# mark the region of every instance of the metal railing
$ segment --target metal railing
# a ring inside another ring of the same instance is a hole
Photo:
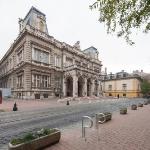
[[[84,138],[86,142],[86,128],[92,128],[94,123],[93,119],[91,117],[87,116],[83,116],[82,119],[82,138]],[[97,131],[98,137],[98,141],[100,139],[99,136],[99,124],[102,124],[107,121],[107,118],[105,118],[112,115],[110,114],[98,113],[96,114],[95,115],[95,127]],[[90,124],[85,124],[85,120],[86,122],[88,119],[89,123]]]
[[[86,130],[84,129],[88,128],[92,128],[93,124],[93,121],[91,117],[87,116],[83,116],[82,119],[82,138],[85,138],[86,141],[86,135],[85,137],[86,133],[85,135],[86,131],[85,133]],[[85,119],[90,121],[90,125],[85,125],[84,123]]]

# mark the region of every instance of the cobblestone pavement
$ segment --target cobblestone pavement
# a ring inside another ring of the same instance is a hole
[[[4,147],[8,147],[6,145],[10,140],[12,138],[18,135],[20,135],[25,134],[25,133],[30,131],[37,130],[40,128],[47,127],[57,127],[61,129],[65,129],[69,124],[73,129],[75,124],[81,121],[81,117],[85,115],[90,115],[88,116],[94,117],[95,113],[99,112],[110,111],[110,112],[117,111],[120,107],[125,106],[129,106],[133,103],[138,103],[145,100],[141,99],[131,99],[133,100],[125,99],[122,99],[118,100],[100,100],[73,102],[68,106],[65,105],[67,104],[61,103],[57,103],[56,101],[51,103],[48,101],[39,101],[39,103],[34,101],[20,102],[21,103],[18,102],[20,110],[16,112],[9,111],[7,112],[1,112],[0,115],[0,149],[4,150]],[[24,107],[20,104],[24,104],[25,108],[23,109],[20,109]],[[26,106],[30,105],[30,109]],[[4,107],[0,107],[1,110]],[[36,108],[33,107],[36,106]]]
[[[81,125],[75,128],[71,129],[65,130],[62,132],[62,136],[60,142],[57,144],[45,149],[46,150],[150,150],[150,119],[149,115],[150,111],[150,105],[147,105],[142,108],[138,108],[138,110],[129,110],[128,108],[128,114],[126,115],[121,115],[118,113],[113,114],[112,120],[104,124],[100,125],[99,131],[93,127],[92,129],[88,129],[87,131],[86,138],[86,142],[85,140],[81,135]]]

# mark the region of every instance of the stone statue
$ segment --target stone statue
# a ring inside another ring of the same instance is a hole
[[[78,41],[72,46],[75,48],[80,49],[80,41]]]

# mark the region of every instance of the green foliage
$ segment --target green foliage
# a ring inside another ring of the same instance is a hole
[[[127,43],[128,43],[131,45],[135,43],[129,38],[131,33],[134,28],[143,30],[143,32],[148,33],[150,29],[150,0],[97,0],[96,2],[91,5],[90,4],[90,9],[98,9],[98,10],[100,13],[99,21],[104,23],[107,27],[107,32],[109,33],[113,33],[113,32],[117,33],[117,36],[120,37],[124,37]]]
[[[35,139],[36,137],[36,135],[35,137],[33,133],[29,133],[27,134],[23,137],[23,141],[26,142],[28,142]]]
[[[120,114],[127,114],[127,108],[125,107],[121,108],[120,109]]]
[[[150,94],[150,84],[147,80],[143,80],[142,84],[141,85],[141,90],[142,94],[146,96],[146,95]]]
[[[122,107],[121,109],[120,107],[120,110],[127,111],[127,108],[126,107]]]
[[[17,145],[23,143],[29,142],[37,138],[51,134],[55,132],[56,131],[58,130],[54,129],[48,129],[44,128],[46,129],[42,129],[34,133],[28,133],[21,138],[16,138],[11,140],[11,144],[13,145]]]
[[[23,143],[23,139],[19,138],[15,139],[12,139],[11,142],[12,145],[17,145]]]

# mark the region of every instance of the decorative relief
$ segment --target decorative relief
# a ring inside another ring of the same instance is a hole
[[[71,77],[73,76],[69,73],[65,73],[64,76],[65,79],[69,77]]]
[[[80,71],[76,71],[76,76],[78,77],[82,76],[82,73]]]
[[[83,73],[83,76],[84,78],[88,78],[89,76],[87,73]]]

